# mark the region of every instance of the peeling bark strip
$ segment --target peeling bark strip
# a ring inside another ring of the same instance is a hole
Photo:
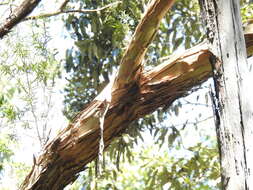
[[[247,81],[249,73],[247,68],[246,51],[242,30],[239,0],[200,0],[200,4],[205,16],[203,18],[206,23],[206,28],[208,39],[211,49],[215,56],[211,60],[213,67],[213,73],[216,95],[216,126],[220,152],[220,156],[222,177],[222,189],[231,190],[253,190],[253,184],[252,173],[253,169],[250,158],[252,156],[253,134],[252,126],[253,120],[252,116],[253,114],[252,106],[250,103],[252,98],[247,91]]]
[[[20,22],[27,16],[31,13],[40,2],[42,0],[24,0],[21,5],[14,10],[8,18],[7,17],[5,21],[0,27],[0,39],[4,37],[6,34],[10,32],[10,30]]]
[[[98,173],[99,177],[101,175],[102,167],[104,161],[103,157],[104,147],[104,138],[103,134],[104,130],[104,119],[110,105],[110,104],[105,102],[106,105],[104,106],[104,110],[101,111],[103,112],[101,112],[99,117],[100,117],[99,119],[100,133],[99,151],[98,156],[98,165],[97,170],[98,168]]]

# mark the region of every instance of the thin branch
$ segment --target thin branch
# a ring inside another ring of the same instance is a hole
[[[5,3],[0,3],[0,6],[4,5],[8,5],[10,3],[7,2]]]
[[[67,5],[68,4],[70,0],[65,0],[61,5],[59,8],[59,10],[64,10]]]
[[[215,116],[211,115],[213,116],[209,116],[201,120],[199,120],[195,122],[188,122],[188,120],[184,123],[179,124],[175,125],[174,126],[174,127],[183,126],[182,129],[184,129],[185,125],[197,125],[206,121],[213,118]]]
[[[199,106],[211,107],[211,105],[203,103],[193,102],[187,101],[189,100],[183,100],[186,102],[185,105],[188,104],[192,105]]]
[[[46,13],[38,15],[28,17],[23,20],[25,21],[30,20],[34,20],[46,18],[59,15],[61,14],[76,13],[85,13],[98,12],[104,10],[113,6],[115,6],[120,3],[122,2],[120,1],[116,1],[118,2],[111,3],[103,7],[96,9],[82,9],[66,10],[62,10],[64,9],[66,5],[62,4],[62,5],[58,11],[51,13]],[[67,3],[69,2],[64,1]]]
[[[37,135],[38,138],[41,146],[42,148],[43,143],[41,135],[39,129],[39,125],[37,116],[34,109],[33,100],[31,97],[32,97],[32,85],[28,74],[27,72],[25,73],[27,85],[28,90],[28,94],[29,98],[28,103],[31,109],[32,110],[30,110],[34,119],[34,122]]]

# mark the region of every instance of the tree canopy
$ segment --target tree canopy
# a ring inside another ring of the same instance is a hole
[[[39,1],[25,1],[14,10],[15,22],[2,27],[4,32],[1,36],[4,45],[1,54],[1,92],[0,100],[1,118],[0,159],[0,167],[3,175],[7,175],[6,165],[15,165],[15,150],[10,145],[19,142],[19,128],[25,131],[33,130],[43,154],[33,156],[33,168],[23,165],[19,169],[29,172],[20,177],[19,183],[29,174],[21,188],[26,189],[30,184],[35,189],[45,188],[60,189],[77,179],[79,172],[85,170],[70,189],[92,188],[103,189],[218,189],[220,184],[219,173],[218,152],[215,139],[206,128],[213,128],[211,121],[212,116],[207,84],[202,85],[211,75],[209,60],[210,53],[205,42],[205,33],[201,23],[198,1],[193,0],[169,1],[161,0],[148,4],[148,1],[82,0],[67,0],[59,3],[56,13],[45,11],[43,2],[38,6]],[[64,114],[69,121],[69,126],[57,134],[54,128],[48,122],[53,103],[49,97],[62,79],[66,81],[63,88],[64,100]],[[64,23],[66,30],[61,40],[74,41],[74,46],[69,46],[63,59],[57,57],[57,50],[50,48],[50,40],[56,36],[49,33],[56,20]],[[242,19],[245,24],[252,16],[252,4],[246,0],[241,2]],[[192,135],[194,131],[201,134],[200,142],[189,146],[184,144],[184,139]],[[38,99],[42,91],[45,95],[44,103],[47,102],[44,111],[39,110],[40,105]],[[246,44],[250,55],[253,33],[246,34]],[[106,150],[103,157],[91,163],[101,152],[100,143],[104,143]],[[23,14],[19,15],[20,7],[24,7],[28,3],[35,3]],[[31,31],[21,35],[17,32],[25,27],[29,26]],[[5,15],[3,23],[8,23],[12,17]],[[101,123],[104,129],[102,142],[100,137]],[[23,22],[10,31],[13,26],[22,20]],[[24,103],[15,104],[17,97]],[[203,114],[207,109],[211,115]],[[5,6],[10,6],[12,2],[7,2]],[[37,6],[33,14],[28,15]],[[151,145],[144,145],[152,140]],[[185,98],[189,93],[194,95]],[[179,122],[172,122],[178,118]]]

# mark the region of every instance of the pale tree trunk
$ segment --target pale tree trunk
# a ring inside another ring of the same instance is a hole
[[[216,119],[216,126],[220,155],[222,179],[222,189],[231,190],[253,190],[253,184],[252,173],[253,169],[252,164],[252,153],[253,135],[252,131],[253,117],[252,96],[246,91],[253,87],[248,85],[249,70],[247,66],[246,51],[242,29],[239,0],[201,0],[200,3],[203,13],[203,18],[206,23],[206,29],[211,50],[214,55],[211,60],[213,67],[213,72],[215,91],[214,104],[214,108]]]
[[[183,96],[187,95],[190,89],[200,84],[211,76],[212,72],[210,61],[212,54],[208,49],[206,43],[200,44],[180,54],[171,56],[163,63],[148,72],[144,72],[142,60],[148,46],[153,39],[159,26],[160,21],[174,2],[174,0],[155,0],[147,10],[139,24],[125,53],[121,62],[118,74],[114,80],[83,110],[70,125],[56,136],[52,141],[48,143],[43,152],[34,162],[32,169],[20,188],[23,190],[31,189],[36,190],[60,190],[72,182],[78,177],[78,173],[84,170],[86,165],[98,156],[101,124],[103,127],[103,138],[105,146],[107,148],[114,138],[123,133],[131,122],[148,114],[163,106],[168,106],[175,100]],[[252,47],[252,40],[253,33],[248,33],[247,47]]]

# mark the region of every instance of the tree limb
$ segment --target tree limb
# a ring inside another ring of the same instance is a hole
[[[19,7],[17,7],[9,17],[5,19],[5,21],[0,27],[0,39],[4,37],[7,33],[9,33],[11,29],[19,23],[27,16],[31,13],[40,2],[42,0],[24,0]]]
[[[104,10],[113,6],[115,6],[120,3],[122,2],[120,1],[114,2],[107,5],[103,7],[96,9],[82,9],[68,10],[64,10],[64,9],[69,0],[68,0],[64,2],[60,7],[58,11],[50,13],[46,13],[38,15],[28,17],[23,20],[25,21],[30,20],[34,20],[46,18],[59,15],[61,14],[76,13],[85,13],[98,12]],[[66,4],[64,4],[65,2]]]
[[[114,89],[123,88],[130,83],[136,82],[142,69],[141,63],[146,52],[147,48],[154,38],[158,29],[161,20],[173,4],[175,0],[157,0],[152,2],[144,15],[145,15],[137,27],[134,33],[130,43],[121,61],[119,71],[114,84]]]

